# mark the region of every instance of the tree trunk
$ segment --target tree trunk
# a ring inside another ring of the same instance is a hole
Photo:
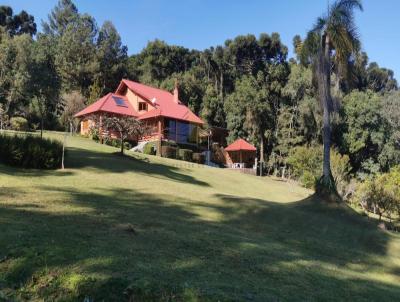
[[[43,138],[43,122],[44,118],[43,117],[43,113],[41,116],[41,138]]]
[[[264,140],[261,134],[260,136],[260,162],[264,162]]]
[[[120,140],[121,148],[120,152],[122,156],[124,153],[124,139],[121,131],[120,136]]]
[[[321,104],[323,108],[323,174],[317,186],[317,193],[330,196],[333,195],[337,196],[336,187],[332,176],[330,162],[331,134],[330,107],[331,108],[330,78],[330,43],[329,36],[327,35],[324,42],[323,49],[320,51],[318,59],[319,60],[317,68],[318,70],[318,92]]]
[[[260,135],[260,176],[264,175],[263,174],[264,160],[264,139],[262,133]]]
[[[323,58],[324,72],[323,70],[324,75],[321,93],[321,95],[323,98],[323,141],[324,148],[323,159],[323,177],[327,180],[331,177],[330,158],[331,134],[330,111],[330,103],[331,99],[330,88],[330,55],[329,36],[326,36],[324,54]]]
[[[221,70],[220,77],[220,97],[222,102],[223,102],[224,94],[223,95],[224,80],[224,76],[222,71]]]

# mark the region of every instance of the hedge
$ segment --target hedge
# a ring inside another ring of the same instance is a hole
[[[204,164],[205,162],[205,155],[201,153],[194,153],[193,152],[192,157],[193,162],[200,164]]]
[[[118,148],[122,147],[121,146],[121,142],[120,139],[117,139],[109,138],[105,140],[105,144],[111,146]],[[128,150],[131,149],[133,144],[132,144],[128,141],[124,141],[124,149]]]
[[[146,144],[143,149],[143,153],[149,155],[156,155],[156,147],[154,143],[152,142],[150,142]]]
[[[18,135],[13,136],[4,134],[0,134],[0,161],[6,164],[25,168],[46,169],[55,169],[61,167],[62,153],[62,142],[51,140],[29,135],[26,136]]]
[[[161,150],[162,152],[162,156],[168,158],[176,159],[177,148],[168,146],[162,146]]]
[[[178,144],[176,142],[170,141],[163,141],[162,144],[162,146],[167,146],[171,147],[178,148]]]
[[[192,157],[193,151],[188,149],[179,149],[178,152],[178,158],[185,161],[191,161],[192,159]]]

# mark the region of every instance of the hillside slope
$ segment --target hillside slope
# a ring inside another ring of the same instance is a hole
[[[305,189],[282,182],[151,156],[135,155],[123,157],[113,154],[117,149],[97,144],[85,138],[68,138],[68,152],[65,171],[47,171],[21,170],[0,165],[0,300],[29,300],[82,301],[87,298],[91,301],[227,301],[334,301],[338,300],[367,301],[394,301],[400,297],[400,236],[378,230],[372,223],[344,208],[331,208],[320,204]],[[59,134],[46,134],[55,137]]]

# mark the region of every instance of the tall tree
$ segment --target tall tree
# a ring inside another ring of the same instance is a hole
[[[367,75],[366,82],[367,80],[367,88],[372,90],[376,92],[382,92],[382,93],[397,89],[397,82],[394,77],[394,73],[392,70],[384,68],[380,68],[376,62],[371,62],[368,67],[366,71]]]
[[[0,6],[0,26],[5,27],[7,31],[11,36],[24,34],[28,34],[31,36],[35,35],[37,31],[37,26],[34,20],[34,17],[23,10],[17,15],[13,15],[13,11],[11,7],[7,6]]]
[[[260,71],[256,77],[247,75],[238,80],[235,86],[235,91],[226,98],[225,109],[227,116],[227,126],[230,131],[230,135],[229,140],[233,140],[239,137],[245,137],[249,139],[254,143],[260,147],[260,161],[264,163],[265,149],[264,147],[266,140],[270,139],[275,126],[276,114],[273,107],[275,95],[273,89],[269,87],[263,72]]]
[[[390,136],[387,143],[385,144],[381,153],[379,156],[379,161],[384,170],[388,170],[396,165],[400,164],[400,91],[392,91],[382,96],[382,105],[381,114],[385,119],[388,124],[389,128],[389,134]]]
[[[343,98],[344,120],[347,129],[344,132],[345,153],[349,154],[353,166],[358,170],[364,166],[374,164],[379,171],[382,168],[378,162],[379,155],[388,141],[390,134],[390,129],[388,124],[382,115],[382,99],[375,93],[371,91],[364,92],[354,91]]]
[[[202,106],[201,115],[208,125],[213,126],[226,127],[226,122],[224,108],[224,103],[221,98],[219,98],[214,86],[209,83],[206,88],[202,101]],[[229,110],[231,109],[226,109]]]
[[[318,90],[318,97],[323,109],[323,142],[324,146],[323,159],[323,174],[317,186],[317,193],[324,195],[330,196],[337,193],[336,187],[332,175],[330,161],[331,139],[331,124],[332,98],[330,89],[331,83],[331,72],[332,56],[335,55],[335,63],[346,67],[350,58],[354,53],[358,51],[360,43],[358,38],[357,31],[354,21],[354,10],[358,9],[362,10],[361,0],[337,0],[328,9],[326,16],[318,18],[316,25],[308,34],[303,48],[314,67]]]
[[[284,101],[279,110],[279,114],[275,134],[275,142],[269,162],[271,168],[275,171],[275,175],[278,171],[282,167],[282,171],[286,171],[287,162],[287,158],[294,147],[305,144],[309,145],[319,139],[320,132],[318,130],[319,122],[314,90],[312,83],[312,73],[310,67],[305,67],[294,62],[290,66],[291,70],[288,81],[283,90]]]
[[[193,61],[193,54],[186,48],[179,46],[169,45],[163,41],[156,39],[156,40],[148,43],[141,53],[130,58],[130,64],[131,74],[136,73],[134,76],[138,77],[140,81],[150,84],[158,85],[174,73],[184,72],[190,69]]]
[[[95,75],[95,82],[98,81],[95,85],[100,85],[101,89],[101,95],[115,90],[121,79],[127,75],[126,61],[127,59],[127,47],[121,43],[121,38],[114,25],[109,21],[105,21],[99,31],[96,43],[96,58],[98,62],[98,70]]]
[[[7,33],[0,33],[0,101],[4,106],[5,113],[10,116],[12,116],[20,110],[22,106],[27,105],[28,101],[30,98],[30,91],[29,87],[30,83],[30,67],[32,63],[32,57],[31,53],[32,47],[32,38],[26,34],[11,38]]]
[[[202,100],[204,93],[204,88],[205,84],[203,80],[199,74],[197,68],[193,68],[189,71],[182,73],[175,73],[161,83],[160,87],[169,91],[173,91],[175,85],[175,81],[178,80],[179,86],[179,99],[185,104],[194,112],[197,114],[200,112]]]
[[[2,104],[0,104],[0,131],[2,131],[5,127],[5,126],[7,119],[7,114],[6,116],[5,111]]]
[[[33,107],[40,117],[41,133],[42,136],[46,120],[50,115],[55,116],[55,114],[59,100],[59,95],[61,84],[59,77],[56,70],[54,59],[54,55],[52,47],[52,41],[48,36],[40,34],[37,40],[33,45],[32,58],[32,63],[30,66],[30,86],[31,94],[33,97],[32,103]]]
[[[66,93],[62,95],[62,99],[64,107],[64,110],[61,116],[61,121],[65,128],[65,129],[69,129],[71,134],[75,133],[78,127],[79,119],[74,118],[74,115],[85,107],[85,98],[77,91],[73,91],[70,93]]]
[[[98,68],[98,62],[96,59],[96,48],[95,41],[97,33],[97,28],[95,20],[90,15],[83,15],[78,17],[75,21],[68,24],[64,30],[62,35],[57,39],[57,52],[55,58],[56,69],[62,81],[62,86],[64,91],[79,90],[82,94],[87,96],[89,93],[89,88],[93,81],[94,74]]]
[[[42,25],[44,33],[55,36],[61,36],[64,32],[69,24],[75,22],[79,17],[78,9],[71,0],[59,0],[57,4],[48,16],[48,22],[43,22]]]

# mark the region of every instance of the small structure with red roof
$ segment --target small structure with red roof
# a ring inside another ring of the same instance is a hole
[[[224,149],[225,153],[225,158],[228,166],[232,168],[252,168],[255,162],[257,150],[255,146],[240,138],[228,146]]]
[[[104,96],[97,101],[76,114],[75,117],[82,119],[81,124],[81,134],[84,135],[88,134],[92,122],[90,119],[91,115],[98,115],[107,114],[132,116],[144,122],[151,131],[144,137],[139,138],[139,141],[149,141],[158,139],[169,140],[183,144],[198,144],[199,128],[205,123],[179,100],[177,82],[173,93],[129,80],[123,79],[114,93],[110,93]]]

